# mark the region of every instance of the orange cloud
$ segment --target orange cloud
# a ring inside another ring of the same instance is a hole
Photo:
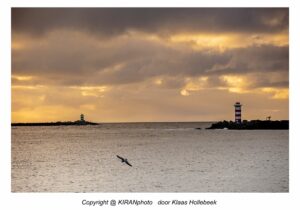
[[[33,79],[33,76],[26,76],[12,75],[12,79],[15,79],[19,81],[29,81]]]
[[[255,45],[267,45],[282,46],[286,46],[289,44],[288,35],[287,33],[269,34],[255,34],[233,33],[229,33],[207,34],[193,34],[175,34],[169,37],[168,41],[172,43],[185,43],[190,46],[194,49],[199,50],[207,49],[220,51],[222,52],[227,49],[238,48],[243,48]]]
[[[261,88],[260,90],[265,93],[269,93],[271,94],[271,98],[274,99],[288,99],[289,97],[289,92],[288,88]]]

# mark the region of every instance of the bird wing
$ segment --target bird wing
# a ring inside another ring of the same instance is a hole
[[[121,157],[117,155],[116,155],[119,159],[123,160],[125,159]]]
[[[126,164],[132,167],[132,165],[127,161],[126,160]]]

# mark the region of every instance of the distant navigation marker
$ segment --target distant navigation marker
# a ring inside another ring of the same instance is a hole
[[[234,105],[235,109],[235,122],[237,123],[241,123],[241,108],[242,104],[241,106],[240,102],[236,102]]]
[[[81,114],[80,116],[80,120],[81,122],[85,122],[84,118],[84,114]]]

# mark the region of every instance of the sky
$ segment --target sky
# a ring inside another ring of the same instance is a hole
[[[287,8],[12,8],[12,122],[39,122],[77,120],[81,113],[85,114],[86,120],[98,122],[203,121],[234,120],[234,103],[238,101],[242,104],[242,120],[265,119],[270,116],[275,120],[288,119],[289,109],[289,12]]]

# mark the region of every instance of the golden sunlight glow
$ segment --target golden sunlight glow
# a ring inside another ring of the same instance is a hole
[[[159,79],[155,79],[154,82],[156,85],[161,85],[163,83],[163,79],[157,78]]]
[[[288,99],[289,95],[289,90],[286,88],[262,88],[261,90],[266,93],[271,93],[272,95],[271,99]]]
[[[219,89],[228,89],[228,91],[235,93],[246,93],[249,91],[246,89],[248,85],[247,84],[247,80],[245,76],[227,75],[222,75],[224,76],[220,76],[220,79],[225,82],[226,86],[227,87],[222,87]]]
[[[12,85],[12,89],[19,89],[23,90],[22,89],[24,90],[28,89],[26,90],[34,90],[44,88],[47,86],[39,85]]]
[[[16,111],[12,111],[12,121],[15,122],[44,122],[59,121],[62,119],[68,119],[71,115],[75,116],[78,115],[78,110],[74,108],[57,105],[54,105],[48,106],[43,105],[41,106],[26,108]]]
[[[186,89],[182,89],[180,92],[182,96],[189,96],[190,94]]]
[[[70,88],[79,90],[81,91],[81,95],[84,96],[103,97],[104,96],[103,93],[108,91],[109,89],[109,87],[105,86],[73,86]]]
[[[271,94],[271,98],[274,99],[288,99],[289,95],[289,91],[288,88],[273,88],[269,87],[261,88],[255,88],[251,90],[249,89],[249,85],[247,85],[251,80],[245,76],[231,76],[227,75],[225,76],[221,76],[220,78],[225,82],[227,86],[223,87],[219,87],[219,89],[225,89],[229,91],[229,92],[238,93],[240,94],[252,92],[258,94],[264,93],[268,93]]]
[[[19,81],[27,81],[32,80],[33,77],[31,76],[24,76],[12,75],[12,79],[15,79]]]
[[[272,34],[260,36],[254,36],[253,38],[257,39],[256,40],[256,44],[262,45],[263,44],[268,44],[278,46],[288,46],[289,44],[289,38],[287,34],[288,33],[278,33],[280,34],[276,34],[270,35]]]
[[[185,79],[187,83],[186,84],[182,90],[180,91],[181,95],[185,96],[189,96],[191,91],[198,91],[202,89],[206,86],[208,78],[209,77],[200,77],[196,79],[188,78]]]
[[[16,41],[12,41],[12,42],[11,46],[12,50],[19,50],[24,48],[24,44],[22,42]]]
[[[217,49],[222,51],[228,44],[232,38],[232,37],[226,35],[200,34],[184,34],[182,35],[175,35],[171,36],[169,40],[172,42],[177,43],[187,43],[191,44],[193,48],[197,49],[210,48],[217,48]]]
[[[287,46],[289,42],[287,33],[271,34],[236,34],[224,33],[222,34],[178,34],[170,36],[169,41],[175,43],[185,43],[190,44],[192,48],[197,50],[210,49],[216,50],[222,52],[227,49],[247,47],[254,45],[258,45],[271,44],[277,46]]]

